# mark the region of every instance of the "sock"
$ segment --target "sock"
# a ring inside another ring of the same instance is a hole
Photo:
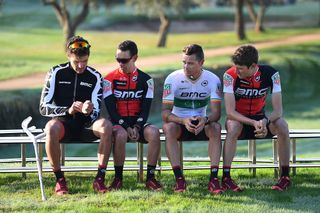
[[[123,179],[123,165],[119,166],[114,166],[115,170],[115,178],[117,178],[121,180]]]
[[[55,174],[57,182],[60,178],[64,178],[64,174],[61,170],[61,169],[57,170],[54,170],[54,174]]]
[[[176,166],[172,168],[176,179],[179,179],[177,178],[183,177],[182,172],[180,166]]]
[[[218,172],[219,166],[211,166],[210,173],[210,180],[214,178],[217,178],[218,176]]]
[[[156,166],[148,165],[147,166],[147,181],[150,179],[155,177],[155,170]]]
[[[289,166],[281,166],[281,177],[284,176],[289,176]]]
[[[231,167],[227,166],[223,166],[223,179],[226,177],[230,178],[231,177],[230,174]]]
[[[100,165],[98,167],[97,176],[96,174],[96,179],[100,178],[105,179],[106,170],[106,166]]]

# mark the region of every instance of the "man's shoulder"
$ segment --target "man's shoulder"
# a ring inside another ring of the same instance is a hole
[[[138,74],[143,77],[147,79],[153,78],[150,76],[150,75],[143,71],[139,69],[137,69]]]
[[[62,63],[54,66],[51,68],[52,71],[57,70],[61,70],[67,68],[69,68],[69,64],[67,61],[66,63]]]
[[[171,78],[176,79],[174,78],[180,77],[181,78],[185,76],[183,70],[184,69],[178,69],[180,70],[176,70],[172,72],[168,75],[166,79],[170,79]]]

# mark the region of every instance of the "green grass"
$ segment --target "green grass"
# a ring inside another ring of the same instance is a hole
[[[218,196],[212,196],[207,192],[208,171],[185,171],[186,180],[188,184],[187,192],[180,194],[173,193],[172,188],[174,184],[174,177],[171,171],[163,172],[159,178],[164,186],[164,191],[155,193],[147,191],[142,183],[136,183],[136,172],[124,172],[124,186],[122,190],[105,194],[95,194],[91,187],[95,173],[91,172],[83,173],[66,173],[67,178],[71,194],[63,197],[58,197],[53,194],[54,179],[52,174],[44,174],[45,193],[48,200],[42,203],[38,181],[36,174],[28,174],[28,179],[22,179],[20,174],[7,174],[1,175],[0,182],[0,211],[7,212],[318,212],[318,207],[317,203],[320,198],[318,191],[319,175],[320,169],[298,169],[296,176],[292,177],[293,185],[289,191],[282,193],[271,191],[270,186],[276,181],[273,176],[273,170],[269,169],[261,169],[257,171],[257,177],[253,178],[247,170],[233,170],[233,176],[237,181],[245,190],[243,193],[237,193],[227,192]],[[107,173],[106,182],[111,183],[113,172]]]

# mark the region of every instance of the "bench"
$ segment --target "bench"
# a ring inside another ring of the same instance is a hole
[[[37,167],[27,167],[27,162],[34,162],[36,158],[26,158],[26,144],[32,144],[31,139],[26,135],[22,129],[13,129],[9,130],[0,130],[0,144],[21,144],[21,159],[1,159],[0,163],[4,163],[21,162],[21,167],[0,167],[0,172],[7,173],[16,173],[21,172],[25,178],[27,173],[32,172],[37,172]],[[250,169],[255,177],[257,168],[275,168],[275,175],[277,175],[278,161],[278,155],[276,147],[277,140],[275,136],[272,140],[273,148],[273,153],[272,160],[257,160],[256,151],[256,140],[248,140],[248,158],[242,159],[234,159],[235,162],[244,162],[248,164],[233,164],[232,168],[239,169]],[[320,130],[316,129],[315,130],[291,129],[290,131],[291,153],[291,164],[293,176],[296,172],[296,168],[320,167],[320,163],[313,163],[316,162],[320,162],[320,158],[306,159],[297,159],[296,146],[297,140],[301,139],[320,138]],[[62,170],[67,172],[82,171],[96,171],[96,166],[65,166],[65,161],[97,161],[97,157],[75,157],[73,158],[65,156],[65,148],[64,144],[61,144],[62,152],[62,156],[61,160],[62,164]],[[147,167],[143,165],[146,160],[143,155],[144,144],[136,143],[137,149],[137,156],[133,158],[126,158],[126,161],[136,161],[137,165],[125,165],[124,170],[131,171],[137,171],[137,178],[141,183],[143,180],[143,173],[146,168]],[[181,159],[180,158],[181,166],[184,170],[190,170],[209,169],[211,165],[200,166],[202,165],[190,166],[184,166],[183,162],[208,162],[210,158],[189,158],[183,156],[183,143],[180,143]],[[171,170],[171,166],[162,166],[161,163],[169,159],[160,155],[157,167],[158,172]],[[39,142],[39,155],[41,159],[43,155],[43,145],[46,139],[42,138]],[[165,142],[165,137],[162,130],[160,130],[160,138],[161,142]],[[39,134],[44,131],[41,129],[34,129],[31,131],[35,134]],[[226,131],[222,129],[221,138],[224,142],[226,135]],[[50,167],[43,167],[42,171],[47,172],[52,171]],[[113,170],[112,166],[108,166],[107,170]],[[98,143],[99,140],[92,142],[87,143]],[[42,158],[46,161],[48,159]],[[111,159],[108,161],[112,161],[112,157]]]

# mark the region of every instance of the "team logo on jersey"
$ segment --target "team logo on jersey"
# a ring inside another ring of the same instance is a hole
[[[233,78],[228,74],[224,74],[223,79],[224,86],[227,87],[231,86],[233,83]]]
[[[154,83],[153,79],[149,79],[147,82],[148,88],[153,91],[154,89]]]
[[[280,85],[280,76],[278,72],[277,72],[272,76],[272,80],[274,84],[279,85]]]
[[[260,81],[260,75],[255,77],[255,81],[258,82]]]
[[[92,86],[92,84],[85,82],[81,81],[80,84],[80,86],[85,86],[91,88]]]
[[[200,84],[204,87],[206,87],[208,85],[208,81],[206,80],[205,80]]]
[[[165,97],[169,95],[170,93],[171,95],[171,84],[165,84],[164,86],[163,93],[163,97]]]
[[[132,78],[132,81],[137,81],[138,76],[136,75],[135,74]]]
[[[103,92],[106,92],[111,91],[111,85],[110,81],[109,81],[105,79],[103,81]]]

